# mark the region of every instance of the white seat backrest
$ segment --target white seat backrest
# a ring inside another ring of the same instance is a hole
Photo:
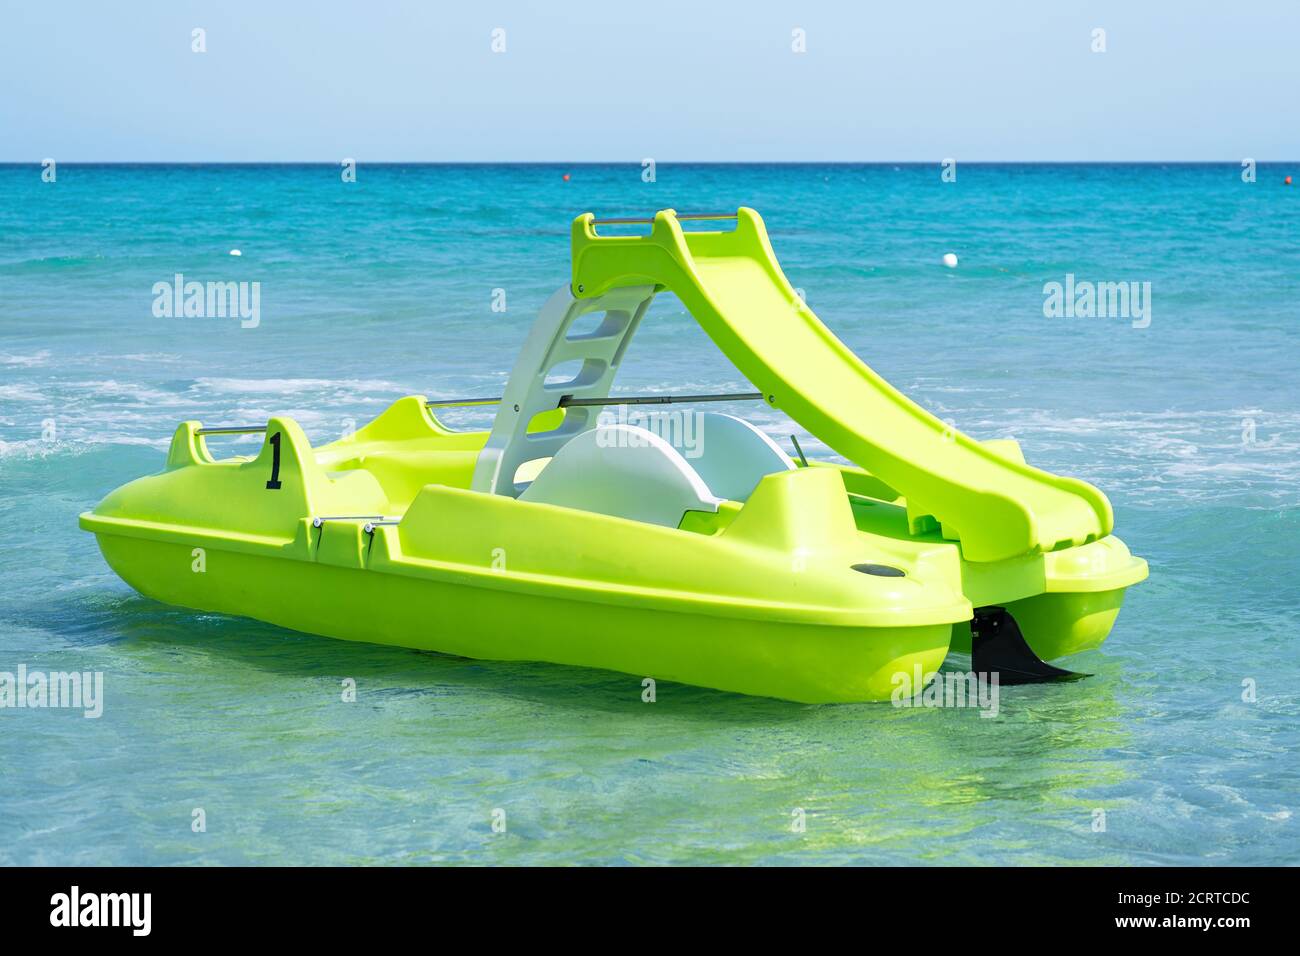
[[[520,501],[540,502],[676,528],[687,510],[716,512],[720,502],[693,467],[671,444],[644,428],[623,424],[596,427],[569,440],[519,496]]]
[[[711,492],[718,497],[739,502],[746,501],[760,480],[766,475],[795,469],[793,462],[769,436],[747,421],[723,413],[700,413],[695,418],[693,431],[685,428],[669,430],[668,435],[677,449],[701,477]]]

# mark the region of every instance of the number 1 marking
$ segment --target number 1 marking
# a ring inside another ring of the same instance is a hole
[[[270,479],[266,483],[266,488],[270,490],[276,490],[281,488],[281,482],[279,476],[281,457],[281,432],[275,432],[269,440],[273,450],[273,459]]]

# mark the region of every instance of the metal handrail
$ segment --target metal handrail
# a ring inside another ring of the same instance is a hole
[[[324,523],[331,521],[344,521],[378,519],[388,520],[388,516],[380,515],[342,515],[338,516],[320,516],[313,518],[312,523],[313,527],[317,528],[321,527]]]
[[[700,394],[675,396],[612,396],[604,398],[576,398],[568,395],[562,396],[558,407],[573,407],[619,405],[640,405],[734,401],[747,401],[762,400],[764,396],[762,392],[743,393]]]
[[[733,220],[738,218],[738,213],[685,213],[674,216],[679,221],[700,221]],[[591,226],[645,224],[654,224],[654,217],[645,218],[631,217],[618,217],[603,219],[592,219]]]
[[[195,435],[225,434],[245,434],[264,433],[267,429],[266,425],[259,426],[224,426],[208,427],[197,429]]]
[[[640,405],[764,400],[764,394],[760,392],[741,393],[696,394],[692,395],[612,396],[601,398],[576,398],[566,394],[559,399],[558,407],[606,406],[611,405]],[[504,400],[500,397],[486,398],[454,399],[427,401],[425,407],[465,407],[498,404]]]

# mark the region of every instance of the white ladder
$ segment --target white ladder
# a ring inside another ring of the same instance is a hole
[[[528,336],[511,373],[488,440],[478,458],[471,487],[476,491],[518,496],[514,478],[521,464],[554,455],[567,441],[596,425],[600,406],[566,405],[564,421],[555,429],[529,433],[528,426],[537,415],[559,408],[561,399],[606,398],[626,348],[656,293],[655,285],[619,288],[592,299],[575,299],[567,285],[556,292],[543,307]],[[570,329],[581,316],[603,311],[603,319],[590,332],[576,333]],[[575,375],[562,381],[546,382],[555,368],[576,361],[583,363]]]

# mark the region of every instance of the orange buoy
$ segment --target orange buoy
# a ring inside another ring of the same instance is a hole
[[[563,181],[567,182],[570,181],[570,173],[565,173],[562,177]],[[1289,177],[1288,182],[1289,184]]]
[[[1284,180],[1284,184],[1289,186],[1292,185],[1292,176],[1287,175]]]

